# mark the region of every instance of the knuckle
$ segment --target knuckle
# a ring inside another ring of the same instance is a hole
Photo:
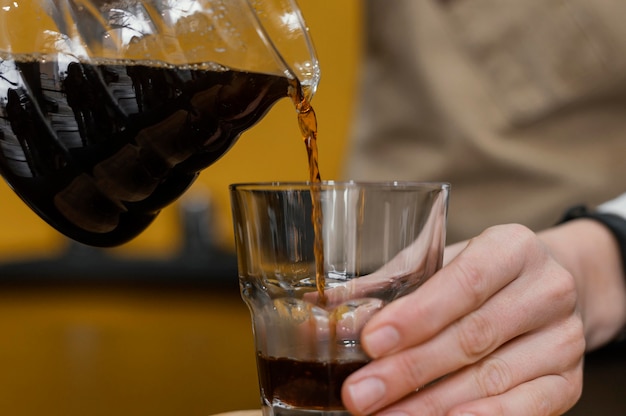
[[[496,396],[510,389],[512,382],[512,375],[511,370],[505,361],[495,357],[486,360],[478,366],[475,376],[476,384],[484,397]]]
[[[502,255],[507,255],[511,258],[511,262],[517,264],[524,264],[520,260],[520,256],[524,258],[536,258],[540,255],[539,251],[544,250],[544,246],[540,242],[535,232],[521,224],[514,223],[512,224],[500,225],[491,227],[489,232],[500,233],[497,242],[500,245],[505,245],[509,249]]]
[[[567,330],[568,328],[568,334],[571,339],[578,340],[583,340],[584,342],[585,328],[582,319],[578,314],[574,314],[576,315],[572,315],[568,321]]]
[[[515,223],[499,225],[489,227],[485,232],[488,235],[499,235],[498,240],[505,238],[513,243],[513,241],[523,246],[535,245],[537,240],[536,235],[531,229],[521,224]]]
[[[485,290],[487,287],[487,283],[483,277],[481,272],[475,267],[473,262],[467,262],[458,265],[459,272],[460,274],[458,280],[459,283],[463,292],[463,296],[470,300],[474,304],[481,304],[484,300],[485,294]]]
[[[579,400],[582,395],[583,391],[583,363],[581,360],[578,365],[563,374],[563,376],[566,380],[566,388],[563,389],[564,395],[565,400],[568,407],[572,406]]]
[[[575,279],[571,273],[559,265],[557,269],[553,274],[552,278],[550,279],[554,284],[556,293],[555,294],[558,299],[560,299],[570,306],[575,306],[577,303],[577,289]]]
[[[572,393],[567,396],[570,398],[566,405],[568,409],[572,406],[581,398],[583,390],[583,365],[582,361],[567,375],[570,377],[568,385],[570,386],[570,393]]]
[[[419,415],[442,415],[445,411],[445,407],[438,395],[427,389],[417,394],[420,394],[420,402]]]
[[[548,396],[546,395],[544,391],[537,389],[532,389],[529,395],[530,397],[530,404],[531,414],[538,415],[546,415],[546,416],[554,414],[553,409],[552,402]]]
[[[551,382],[558,384],[559,398],[561,399],[551,402],[551,407],[544,413],[540,413],[545,415],[560,414],[558,415],[564,414],[576,404],[582,395],[583,387],[583,375],[582,362],[578,366],[571,370],[558,375],[556,379]],[[543,400],[547,400],[549,398],[544,396]],[[536,399],[534,403],[538,403]]]
[[[493,350],[497,339],[494,328],[489,320],[479,312],[475,312],[466,316],[457,323],[458,339],[461,349],[466,358],[470,362],[474,362],[483,357]]]
[[[564,323],[562,331],[562,339],[559,346],[559,350],[564,357],[569,361],[564,364],[570,366],[572,362],[577,363],[582,360],[586,349],[586,345],[584,333],[584,326],[582,320],[577,316],[573,316]],[[570,354],[563,354],[563,351],[568,351]]]
[[[414,390],[423,387],[429,380],[425,380],[423,369],[420,364],[420,360],[416,359],[409,354],[398,354],[397,357],[398,361],[396,369],[400,369],[399,374],[404,385],[410,390]]]
[[[526,394],[529,413],[535,415],[542,415],[549,416],[557,414],[562,415],[573,406],[578,400],[582,393],[582,363],[577,369],[563,374],[552,376],[544,380],[557,387],[554,389],[545,389],[545,383],[539,384],[533,384],[532,387],[526,389]],[[560,392],[557,396],[553,395],[554,391]]]

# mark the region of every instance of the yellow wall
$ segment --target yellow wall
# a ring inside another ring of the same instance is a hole
[[[148,415],[157,416],[203,416],[228,410],[255,407],[259,405],[251,330],[248,312],[236,289],[225,290],[130,287],[115,284],[95,286],[4,284],[0,278],[0,414],[18,416]],[[359,50],[360,0],[321,1],[299,0],[317,47],[323,73],[318,93],[313,100],[319,123],[320,168],[324,179],[339,178],[352,110]],[[243,181],[308,179],[306,153],[298,131],[295,111],[288,100],[283,100],[222,159],[205,171],[191,192],[210,193],[218,214],[215,231],[225,246],[232,246],[232,230],[227,189],[229,183]],[[36,216],[2,183],[0,187],[0,262],[32,257],[55,256],[64,249],[66,240]],[[117,254],[127,256],[160,256],[175,252],[181,239],[176,205],[165,210],[153,225],[136,240],[115,250]]]
[[[312,102],[318,116],[320,163],[321,172],[324,179],[335,179],[339,177],[351,115],[354,96],[356,67],[360,49],[360,0],[323,1],[301,0],[300,5],[308,24],[317,49],[322,71],[322,79],[317,93]],[[203,172],[199,180],[189,192],[209,192],[218,214],[216,229],[219,239],[228,247],[232,247],[232,231],[227,188],[230,183],[242,181],[281,180],[306,180],[308,175],[305,149],[298,130],[295,111],[289,100],[285,99],[277,104],[260,123],[244,134],[232,150],[223,158]],[[64,240],[25,206],[3,182],[0,187],[0,261],[10,258],[35,255],[50,255],[62,249]],[[162,255],[175,250],[180,240],[178,226],[177,207],[173,206],[163,211],[155,223],[140,237],[118,250],[121,255]]]

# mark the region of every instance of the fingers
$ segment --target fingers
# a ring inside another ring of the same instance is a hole
[[[567,318],[579,320],[575,314],[575,300],[570,294],[571,287],[561,282],[567,279],[558,279],[556,269],[553,276],[549,272],[537,278],[543,281],[541,297],[534,291],[525,289],[522,281],[516,281],[501,291],[497,297],[492,297],[479,309],[467,315],[445,329],[440,334],[426,342],[400,351],[375,361],[348,379],[347,386],[371,378],[379,380],[383,383],[386,391],[384,399],[379,400],[378,406],[386,406],[438,378],[479,361],[518,336]],[[350,395],[358,394],[358,390],[351,389]],[[393,336],[387,335],[386,343]],[[355,402],[361,400],[355,396]],[[544,337],[546,332],[540,332]]]
[[[584,346],[579,337],[582,329],[579,321],[573,320],[569,323],[559,324],[550,333],[561,342],[547,344],[541,334],[536,333],[522,338],[504,347],[475,366],[469,367],[416,395],[384,411],[403,410],[415,415],[441,415],[439,414],[486,416],[537,416],[562,414],[572,406],[580,395],[582,386],[582,353]],[[543,360],[536,359],[544,356]]]
[[[521,227],[507,226],[504,232],[496,227],[476,238],[443,269],[416,292],[385,307],[366,325],[362,338],[363,347],[375,360],[348,378],[344,386],[344,401],[349,410],[357,414],[373,413],[396,402],[392,407],[417,415],[446,414],[443,410],[462,403],[472,403],[477,411],[488,407],[504,409],[533,387],[515,387],[521,384],[541,384],[543,376],[556,375],[570,382],[574,389],[580,384],[575,375],[584,350],[584,340],[581,321],[576,309],[576,289],[572,276],[553,260],[531,232]],[[555,408],[570,405],[571,393],[549,402]],[[496,387],[488,385],[490,380],[500,380]],[[536,357],[550,357],[552,361],[537,360]],[[447,375],[445,379],[430,385],[434,380]]]
[[[530,415],[543,416],[561,415],[571,408],[579,397],[581,392],[582,364],[573,371],[563,375],[554,375],[544,376],[521,385],[501,395],[480,400],[464,405],[462,410],[456,410],[452,412],[453,415],[490,416],[526,416]]]
[[[581,394],[582,363],[564,374],[551,374],[527,381],[499,395],[484,398],[458,406],[452,410],[438,410],[439,407],[432,404],[423,406],[414,402],[422,398],[423,392],[416,392],[413,397],[402,403],[401,406],[385,409],[377,414],[382,415],[395,412],[409,416],[438,416],[443,414],[455,416],[551,416],[564,414],[567,410],[571,409]]]
[[[498,227],[492,228],[470,242],[465,250],[450,263],[413,293],[397,300],[387,306],[371,320],[365,328],[362,337],[363,347],[371,357],[376,358],[422,343],[461,317],[478,308],[489,298],[519,276],[525,266],[526,252],[530,252],[529,256],[541,257],[533,245],[535,235],[522,226],[507,226],[508,232],[501,232]]]
[[[344,398],[350,410],[356,414],[369,414],[374,412],[426,416],[446,415],[523,416],[559,415],[573,405],[580,394],[582,383],[582,355],[585,347],[581,337],[582,329],[581,321],[575,317],[569,317],[539,331],[524,335],[504,345],[486,358],[410,395],[388,407],[383,408],[384,400],[373,403],[368,407],[353,407],[348,390]],[[373,398],[375,392],[370,392],[369,400]],[[546,342],[547,335],[554,342]]]

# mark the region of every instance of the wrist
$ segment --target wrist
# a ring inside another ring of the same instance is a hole
[[[594,349],[614,339],[620,332],[626,321],[626,290],[620,246],[615,236],[609,228],[595,219],[580,217],[539,233],[540,237],[549,248],[557,261],[572,274],[576,282],[578,292],[580,312],[585,326],[585,335],[588,350]]]
[[[601,224],[607,228],[613,236],[620,252],[622,261],[622,272],[626,273],[626,218],[613,212],[608,210],[606,206],[601,206],[602,210],[591,211],[585,205],[578,205],[567,210],[561,221],[563,223],[570,221],[574,219],[585,218],[591,219]]]

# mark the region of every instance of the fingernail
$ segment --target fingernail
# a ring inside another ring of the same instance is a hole
[[[382,355],[395,348],[400,343],[400,335],[396,329],[390,326],[385,326],[363,337],[362,341],[365,345],[366,351],[374,358],[380,357]]]
[[[387,388],[381,379],[371,377],[373,378],[367,378],[355,384],[351,385],[347,388],[348,393],[358,410],[364,413],[373,405],[384,397]]]

